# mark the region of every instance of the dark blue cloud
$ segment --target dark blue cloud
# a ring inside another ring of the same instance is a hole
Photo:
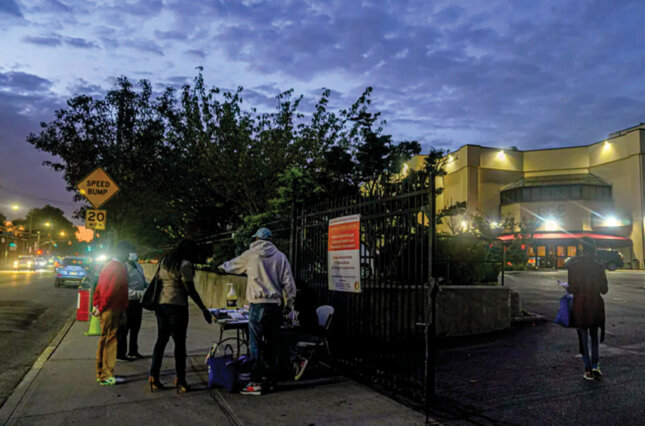
[[[23,38],[24,42],[28,43],[47,47],[51,47],[60,46],[62,43],[60,36],[27,36]]]
[[[94,42],[82,38],[76,37],[61,36],[57,34],[52,34],[45,36],[27,36],[23,38],[23,41],[32,44],[45,47],[57,47],[64,44],[72,47],[90,49],[99,48],[99,46]]]
[[[31,92],[39,92],[47,90],[51,87],[51,81],[36,75],[23,72],[18,72],[12,71],[7,73],[0,72],[0,88],[4,91],[9,93],[18,92],[16,93]]]
[[[22,18],[23,16],[20,8],[15,0],[2,0],[0,3],[0,15],[3,14]]]
[[[173,30],[171,31],[155,31],[154,33],[157,38],[163,40],[178,40],[182,41],[187,39],[187,34],[185,31]]]
[[[99,46],[95,43],[91,41],[86,40],[82,38],[74,37],[64,37],[63,40],[66,44],[74,47],[90,49],[99,48]]]
[[[206,54],[202,50],[192,49],[188,49],[190,50],[186,50],[185,53],[191,56],[202,59],[206,58]]]

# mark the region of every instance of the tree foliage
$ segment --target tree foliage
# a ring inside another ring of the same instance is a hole
[[[362,185],[372,191],[379,184],[385,184],[399,171],[403,162],[421,151],[418,142],[394,143],[390,135],[384,135],[379,113],[370,111],[372,89],[368,88],[349,108],[332,111],[329,107],[331,91],[323,88],[320,98],[309,112],[302,112],[302,97],[289,90],[276,95],[274,109],[268,111],[245,105],[242,87],[230,91],[207,87],[200,69],[192,84],[178,89],[169,87],[158,94],[153,93],[151,81],[143,80],[134,85],[127,77],[120,77],[105,97],[98,99],[82,94],[69,99],[65,107],[56,111],[54,120],[41,124],[41,132],[28,135],[27,141],[39,149],[54,155],[55,159],[44,164],[64,174],[68,190],[73,191],[80,180],[97,167],[103,167],[121,189],[106,205],[108,227],[112,240],[127,238],[149,246],[165,245],[180,237],[212,235],[288,214],[292,207],[340,196],[357,195]],[[75,213],[80,217],[84,214],[82,209]]]

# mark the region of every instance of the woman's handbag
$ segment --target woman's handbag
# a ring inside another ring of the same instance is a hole
[[[573,295],[569,294],[565,294],[560,300],[560,306],[554,322],[564,327],[570,327],[570,321],[571,311],[573,300]]]
[[[159,265],[155,274],[149,285],[144,292],[141,298],[140,303],[143,308],[149,310],[154,311],[158,304],[159,293],[161,289],[161,280],[159,276],[163,263],[163,259]]]

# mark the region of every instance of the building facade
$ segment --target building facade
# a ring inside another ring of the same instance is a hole
[[[611,134],[606,140],[583,146],[524,151],[466,145],[454,152],[447,158],[446,175],[436,182],[445,189],[436,202],[438,210],[459,201],[467,202],[469,213],[481,213],[493,223],[498,223],[508,217],[514,217],[517,223],[530,223],[535,230],[532,246],[527,248],[529,254],[538,264],[549,259],[549,266],[563,266],[565,258],[576,254],[579,238],[586,236],[593,238],[599,247],[613,248],[621,252],[628,267],[643,265],[645,245],[644,223],[645,219],[645,175],[645,123]],[[415,169],[422,167],[424,157],[418,156],[410,160],[409,167]],[[501,238],[512,239],[512,234]]]

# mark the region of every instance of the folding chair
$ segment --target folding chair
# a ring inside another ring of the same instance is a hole
[[[299,380],[302,376],[308,364],[312,360],[318,349],[323,347],[326,349],[327,355],[331,358],[329,343],[327,337],[334,311],[333,307],[329,305],[322,305],[317,308],[316,312],[318,320],[319,331],[316,336],[311,336],[311,339],[303,341],[298,341],[296,345],[300,358],[295,373],[295,380]]]

